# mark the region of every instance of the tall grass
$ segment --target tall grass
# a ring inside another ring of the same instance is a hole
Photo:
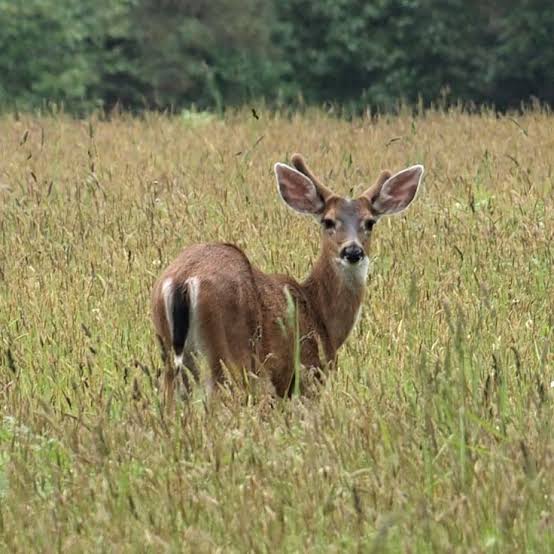
[[[148,114],[141,120],[120,115],[111,121],[3,116],[0,129],[0,550],[15,552],[178,552],[545,552],[554,550],[553,333],[554,117],[540,110],[502,119],[489,112],[473,115],[451,111],[342,122],[315,111],[289,117],[262,114],[258,121],[246,112],[192,126],[181,119]],[[219,393],[217,401],[207,405],[200,390],[171,416],[163,409],[156,379],[162,365],[149,320],[149,292],[154,279],[184,245],[200,241],[235,241],[261,269],[305,275],[319,248],[315,223],[294,215],[278,201],[272,173],[273,162],[287,160],[293,151],[301,151],[326,183],[345,195],[360,191],[384,168],[398,170],[415,162],[426,165],[425,188],[406,215],[379,223],[374,233],[373,264],[362,318],[340,354],[339,366],[316,396],[269,403],[236,390]]]

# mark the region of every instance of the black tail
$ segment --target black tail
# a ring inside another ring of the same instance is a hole
[[[185,288],[176,287],[173,292],[171,315],[171,322],[169,322],[171,326],[172,345],[176,355],[182,355],[189,329],[189,309],[188,288],[185,284]]]

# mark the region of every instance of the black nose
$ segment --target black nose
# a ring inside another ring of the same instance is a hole
[[[342,249],[341,254],[341,258],[346,259],[350,263],[356,263],[364,257],[364,253],[362,249],[358,245],[352,244]]]

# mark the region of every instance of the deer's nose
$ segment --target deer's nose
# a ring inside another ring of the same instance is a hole
[[[346,246],[341,250],[340,254],[341,258],[347,260],[348,262],[353,264],[358,262],[365,257],[364,252],[362,248],[356,244],[351,244]]]

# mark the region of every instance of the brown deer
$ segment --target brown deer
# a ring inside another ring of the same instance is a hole
[[[224,366],[261,375],[268,379],[278,396],[290,395],[299,353],[301,368],[321,370],[335,362],[338,349],[345,341],[358,318],[364,294],[369,265],[367,254],[374,225],[382,216],[400,213],[414,200],[423,176],[424,166],[415,165],[393,175],[387,171],[383,172],[377,182],[356,199],[348,199],[335,194],[317,179],[298,153],[292,156],[292,167],[278,162],[274,167],[279,193],[286,204],[298,212],[315,216],[321,226],[321,250],[310,274],[302,284],[288,275],[269,275],[252,266],[244,252],[234,245],[222,243],[196,244],[185,248],[155,283],[152,298],[153,322],[164,353],[174,350],[174,367],[166,378],[166,386],[173,386],[173,379],[180,374],[184,388],[188,389],[187,369],[197,379],[199,357],[205,358],[210,371],[208,387],[224,382]],[[296,339],[286,322],[291,303],[295,308],[295,327],[298,331]]]

